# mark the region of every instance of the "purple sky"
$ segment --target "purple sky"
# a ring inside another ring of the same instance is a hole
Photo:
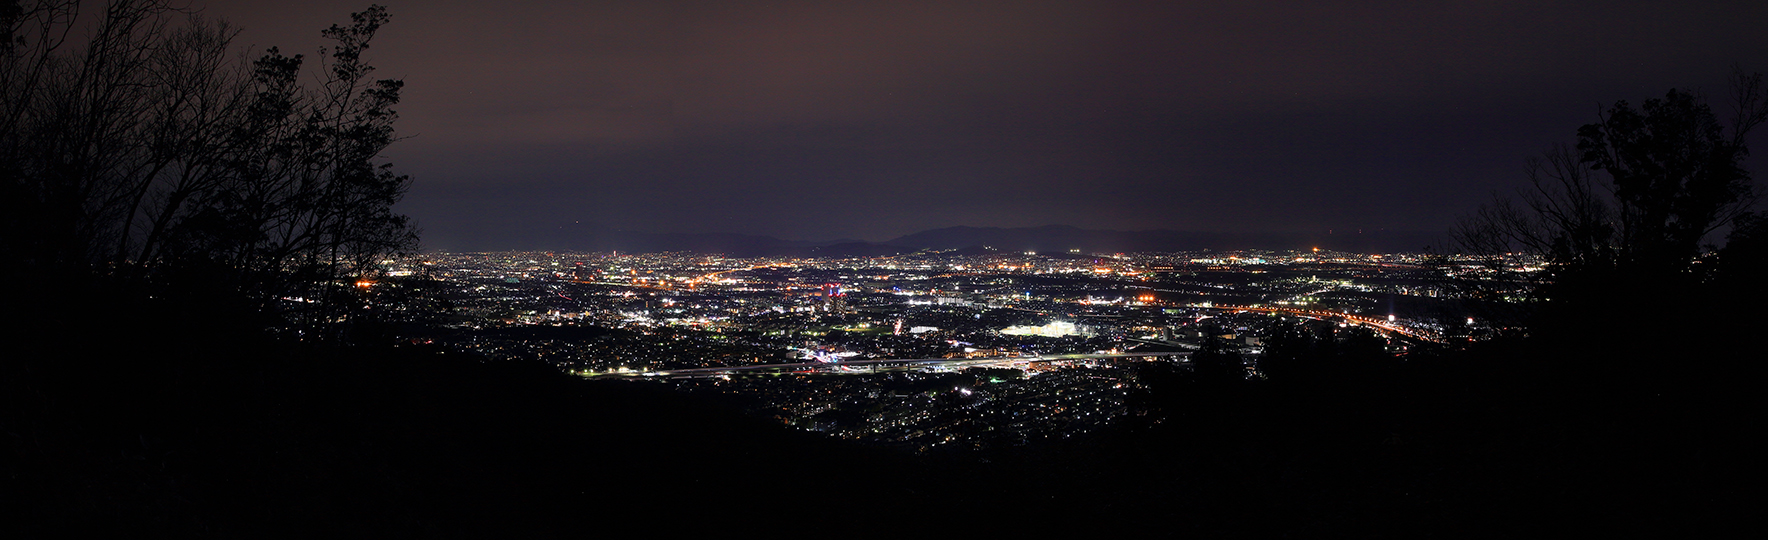
[[[420,221],[429,248],[491,250],[572,222],[657,232],[737,232],[802,240],[881,239],[938,227],[1072,225],[1090,228],[1287,231],[1362,228],[1443,230],[1495,191],[1516,188],[1526,156],[1566,141],[1606,103],[1659,96],[1672,87],[1701,89],[1720,106],[1731,64],[1768,71],[1768,2],[1511,2],[1356,2],[1357,7],[1322,7],[1323,2],[1000,2],[772,1],[494,2],[389,2],[392,19],[368,52],[380,76],[406,80],[398,131],[407,137],[385,156],[416,183],[399,209]],[[243,28],[240,42],[312,54],[324,28],[367,6],[366,1],[192,1]]]

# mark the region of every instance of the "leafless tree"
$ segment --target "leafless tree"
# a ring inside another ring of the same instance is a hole
[[[1701,239],[1743,216],[1756,202],[1755,184],[1741,163],[1748,153],[1745,136],[1768,117],[1762,76],[1735,71],[1731,83],[1735,110],[1729,125],[1719,121],[1702,99],[1691,93],[1672,89],[1664,98],[1648,100],[1637,110],[1625,102],[1615,103],[1594,123],[1581,127],[1576,148],[1559,145],[1527,162],[1528,186],[1511,196],[1499,196],[1462,222],[1454,236],[1463,253],[1495,257],[1502,253],[1527,252],[1543,256],[1549,264],[1548,280],[1583,279],[1674,280],[1685,274],[1699,254]]]
[[[376,5],[321,33],[330,41],[309,84],[303,55],[286,56],[274,48],[254,61],[232,45],[238,30],[156,0],[115,0],[81,33],[79,1],[7,2],[0,10],[5,40],[0,52],[0,90],[6,98],[0,121],[0,184],[5,196],[1,246],[20,268],[41,272],[85,272],[152,283],[195,268],[220,276],[268,306],[290,295],[321,301],[309,322],[338,318],[332,296],[382,258],[416,248],[416,236],[407,219],[390,211],[410,183],[378,158],[397,139],[392,126],[403,82],[373,79],[364,55],[375,32],[389,20],[385,9]]]

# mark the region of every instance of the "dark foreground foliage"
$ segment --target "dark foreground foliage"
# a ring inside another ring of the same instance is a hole
[[[97,325],[77,301],[9,317],[4,378],[7,500],[9,537],[116,536],[280,537],[353,536],[392,537],[578,536],[619,531],[775,531],[872,536],[895,533],[978,534],[1109,531],[1220,536],[1325,536],[1458,537],[1613,532],[1697,535],[1745,524],[1762,472],[1753,450],[1763,424],[1742,372],[1722,377],[1686,367],[1721,350],[1692,344],[1681,355],[1630,362],[1640,342],[1548,347],[1537,341],[1498,342],[1359,368],[1353,346],[1310,358],[1339,367],[1250,382],[1146,369],[1137,420],[1091,439],[973,453],[917,455],[820,439],[651,385],[577,380],[535,363],[494,363],[414,346],[366,345],[314,349],[269,340],[237,319],[145,298],[109,312]],[[1601,363],[1626,369],[1588,372]]]

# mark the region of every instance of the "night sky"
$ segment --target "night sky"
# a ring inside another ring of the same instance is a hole
[[[992,2],[772,1],[494,2],[387,2],[392,19],[368,53],[380,76],[406,81],[398,131],[407,137],[384,156],[415,183],[399,210],[418,219],[427,248],[453,250],[535,247],[526,240],[561,227],[602,227],[655,232],[732,232],[819,241],[847,238],[877,241],[937,227],[1071,225],[1095,229],[1296,232],[1360,228],[1441,232],[1496,191],[1521,185],[1523,159],[1573,135],[1607,103],[1660,96],[1672,87],[1697,89],[1721,106],[1731,65],[1768,71],[1768,2],[1450,2],[1358,2],[1351,8],[1320,2]],[[323,43],[318,31],[367,6],[363,1],[194,1],[244,29],[240,43],[310,54]]]

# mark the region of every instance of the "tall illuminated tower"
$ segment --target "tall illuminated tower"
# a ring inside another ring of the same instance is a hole
[[[830,283],[823,286],[824,296],[824,306],[826,311],[833,313],[838,313],[845,312],[846,308],[845,301],[846,294],[839,284]]]

